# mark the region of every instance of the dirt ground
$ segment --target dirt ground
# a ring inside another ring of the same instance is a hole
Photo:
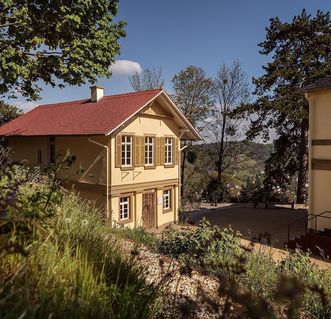
[[[234,230],[238,230],[242,234],[242,238],[249,239],[257,238],[262,234],[264,234],[262,241],[262,243],[267,243],[268,238],[274,247],[283,248],[288,236],[288,225],[293,222],[299,219],[304,219],[307,214],[307,210],[303,208],[296,208],[293,210],[289,208],[276,206],[265,209],[261,203],[257,208],[252,207],[252,204],[223,204],[222,206],[217,208],[206,205],[197,210],[192,212],[187,215],[187,221],[196,225],[201,219],[205,218],[214,224],[224,227],[231,226]],[[305,232],[305,225],[303,221],[291,225],[291,237],[299,236]]]

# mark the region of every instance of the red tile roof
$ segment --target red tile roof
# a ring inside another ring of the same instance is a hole
[[[159,94],[162,89],[115,95],[103,97],[99,102],[92,102],[88,99],[62,103],[42,105],[35,108],[31,111],[0,127],[0,136],[34,136],[57,135],[90,135],[107,134],[116,128],[139,110],[145,105]]]

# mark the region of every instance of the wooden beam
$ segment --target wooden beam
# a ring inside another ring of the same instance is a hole
[[[139,113],[139,116],[144,117],[150,118],[161,119],[172,119],[175,117],[171,116],[163,115],[149,114],[145,113],[141,113],[140,115]]]
[[[331,172],[331,160],[316,159],[312,159],[312,169],[315,170],[330,170]]]
[[[311,141],[313,146],[329,145],[331,145],[331,139],[314,139]]]

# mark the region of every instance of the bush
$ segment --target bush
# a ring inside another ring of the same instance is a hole
[[[189,231],[183,232],[179,232],[174,230],[170,230],[165,234],[165,238],[159,243],[159,251],[162,253],[181,260],[186,263],[205,272],[212,273],[224,268],[218,268],[216,267],[224,264],[231,265],[242,251],[238,234],[230,228],[222,229],[217,226],[211,226],[207,220],[203,220],[194,232]]]
[[[220,297],[226,297],[246,308],[250,318],[272,318],[279,317],[282,312],[286,312],[287,318],[299,318],[302,311],[315,318],[331,318],[330,298],[331,294],[331,270],[326,271],[320,269],[310,261],[309,255],[298,250],[290,254],[280,263],[274,261],[271,250],[253,251],[251,247],[246,248],[240,245],[239,234],[230,229],[221,229],[216,226],[212,226],[204,220],[196,230],[183,232],[175,231],[169,231],[159,245],[159,252],[178,259],[185,273],[190,274],[193,269],[213,276],[219,280],[219,289]],[[228,308],[225,304],[223,311]]]

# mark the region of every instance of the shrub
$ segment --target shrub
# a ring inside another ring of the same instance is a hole
[[[165,234],[165,238],[159,243],[159,251],[162,253],[181,260],[188,264],[198,268],[206,272],[213,273],[219,269],[224,269],[222,268],[216,268],[222,264],[231,265],[242,251],[238,234],[230,228],[222,229],[216,226],[211,226],[207,220],[203,220],[194,232],[189,231],[183,232],[179,232],[174,230],[170,230]]]

